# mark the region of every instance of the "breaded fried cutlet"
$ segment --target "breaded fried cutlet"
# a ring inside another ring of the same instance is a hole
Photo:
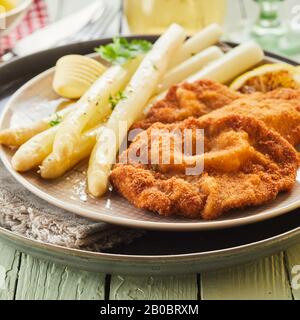
[[[291,97],[296,95],[289,95],[290,91],[282,90],[278,91],[276,90],[267,94],[253,94],[234,101],[230,104],[224,107],[214,111],[202,117],[204,120],[221,117],[230,114],[246,115],[255,117],[257,119],[263,121],[266,125],[280,134],[294,146],[298,145],[300,142],[300,99],[281,99],[284,98]],[[297,91],[296,89],[291,91]]]
[[[195,117],[199,117],[222,107],[243,96],[242,94],[232,91],[226,86],[210,80],[202,80],[191,83],[185,83],[171,87],[168,92],[165,98],[157,102],[151,108],[144,119],[136,123],[133,127],[134,129],[138,128],[145,129],[149,128],[152,124],[157,122],[166,123],[172,123],[186,119],[192,116]]]
[[[226,115],[222,117],[201,119],[190,118],[184,121],[173,124],[165,124],[157,123],[138,135],[130,146],[120,157],[120,161],[111,172],[110,180],[115,190],[137,207],[155,212],[163,216],[177,215],[189,218],[210,220],[216,219],[231,209],[263,204],[275,198],[279,192],[291,190],[295,183],[298,162],[295,150],[288,142],[277,133],[267,127],[263,122],[251,117],[239,115]],[[181,145],[176,142],[186,129],[192,130],[192,145],[197,144],[198,135],[195,134],[198,129],[203,129],[204,153],[199,154],[193,149],[192,153],[186,154]],[[163,154],[167,147],[162,141],[165,136],[172,140],[169,146],[171,153],[171,160],[169,165],[163,161]],[[204,163],[203,171],[191,175],[187,174],[187,169],[191,169],[202,156]],[[153,155],[160,160],[156,164],[141,162],[140,158],[132,157],[132,155],[147,156],[151,160]],[[175,161],[180,158],[182,162]]]
[[[194,117],[198,118],[203,116],[204,118],[221,117],[227,114],[249,115],[263,121],[268,126],[278,132],[294,146],[300,143],[300,90],[285,88],[281,88],[265,93],[258,92],[250,94],[243,94],[232,91],[225,86],[209,80],[201,80],[193,83],[185,83],[171,88],[165,98],[154,105],[149,111],[146,118],[136,123],[132,128],[137,128],[146,129],[154,123],[158,122],[165,123],[172,123],[183,120],[189,117]]]

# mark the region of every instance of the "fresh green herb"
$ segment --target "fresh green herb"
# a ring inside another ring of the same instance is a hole
[[[152,45],[149,41],[143,40],[139,40],[135,39],[128,41],[127,39],[118,37],[113,39],[113,43],[108,44],[95,49],[95,51],[99,53],[102,58],[107,61],[114,64],[122,64],[140,55],[146,54],[152,47]]]
[[[111,105],[112,110],[114,110],[114,109],[118,103],[122,100],[126,99],[126,97],[122,91],[119,91],[115,97],[114,97],[110,95],[109,100],[109,101]]]
[[[153,62],[153,66],[154,70],[156,70],[157,72],[158,68]]]
[[[56,117],[55,119],[50,121],[49,124],[52,128],[53,127],[59,124],[60,124],[60,123],[62,119],[63,118],[56,113]]]

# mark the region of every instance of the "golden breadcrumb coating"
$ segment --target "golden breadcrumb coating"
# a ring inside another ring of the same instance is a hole
[[[175,124],[155,124],[147,130],[138,135],[130,146],[120,157],[120,163],[116,165],[112,171],[110,178],[112,184],[115,189],[136,207],[156,212],[161,215],[166,216],[176,215],[191,218],[210,220],[215,219],[231,209],[262,204],[275,198],[279,192],[291,190],[295,183],[297,168],[297,154],[291,145],[277,133],[271,130],[262,122],[252,117],[237,115],[227,115],[222,117],[202,119],[191,118]],[[198,129],[204,129],[204,153],[198,154],[192,147],[192,153],[186,154],[175,142],[178,134],[186,129],[191,129],[193,133],[193,147],[199,138],[194,132]],[[171,145],[172,160],[170,165],[163,163],[162,156],[165,146],[161,141],[163,137],[158,135],[153,135],[152,130],[162,130],[163,134],[173,138]],[[160,157],[157,164],[143,164],[135,158],[132,159],[131,154],[137,154],[138,149],[138,155],[148,155],[152,152]],[[204,171],[196,175],[186,175],[186,169],[193,167],[195,158],[203,157],[204,165]],[[180,165],[175,161],[181,154],[183,161]]]
[[[222,107],[243,96],[242,94],[233,91],[221,84],[210,80],[202,80],[191,83],[185,83],[178,85],[172,86],[169,90],[165,98],[154,104],[147,114],[146,118],[136,123],[132,128],[137,128],[146,129],[156,122],[168,123],[172,123],[186,119],[192,116],[195,117],[199,117]]]
[[[189,117],[218,117],[229,114],[249,115],[265,122],[266,125],[280,133],[285,138],[294,146],[300,143],[300,90],[285,88],[281,88],[265,93],[257,92],[250,94],[243,94],[232,91],[227,87],[210,80],[201,80],[193,83],[185,83],[172,87],[165,98],[154,105],[149,111],[144,119],[136,123],[132,128],[137,128],[146,129],[156,122],[167,123],[172,123],[183,120]]]
[[[204,116],[203,119],[222,117],[229,114],[233,114],[253,116],[257,119],[262,121],[269,127],[279,133],[294,146],[298,145],[300,142],[300,100],[289,99],[281,99],[282,95],[278,95],[279,92],[271,92],[267,95],[263,94],[253,94],[234,101],[230,104],[224,107],[214,111]],[[272,93],[274,94],[275,98],[272,97]]]

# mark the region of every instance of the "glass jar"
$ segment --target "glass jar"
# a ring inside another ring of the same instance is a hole
[[[210,24],[214,22],[222,24],[226,13],[227,1],[225,0],[125,0],[124,5],[125,13],[130,31],[136,34],[160,34],[172,23],[176,22],[185,28],[188,33],[192,34]]]

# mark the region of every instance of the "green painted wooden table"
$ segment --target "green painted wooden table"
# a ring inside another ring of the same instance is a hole
[[[134,300],[144,299],[148,300],[189,299],[195,300],[226,299],[300,299],[300,282],[299,278],[300,266],[300,245],[294,246],[285,251],[272,256],[243,265],[227,269],[196,274],[178,276],[128,276],[121,274],[114,275],[88,272],[71,268],[34,258],[30,255],[24,254],[0,242],[0,300],[27,299],[92,299],[99,300],[108,299],[112,300],[127,299]]]
[[[6,245],[0,240],[0,300],[27,299],[92,299],[99,300],[108,299],[112,300],[127,299],[191,299],[195,300],[228,299],[300,299],[300,244],[292,247],[275,255],[244,265],[222,270],[179,276],[128,276],[121,274],[116,275],[93,273],[74,269],[35,258],[29,255],[20,252]],[[116,34],[121,28],[121,14],[112,24],[108,34]],[[81,0],[74,0],[72,4],[72,8],[76,6]]]

